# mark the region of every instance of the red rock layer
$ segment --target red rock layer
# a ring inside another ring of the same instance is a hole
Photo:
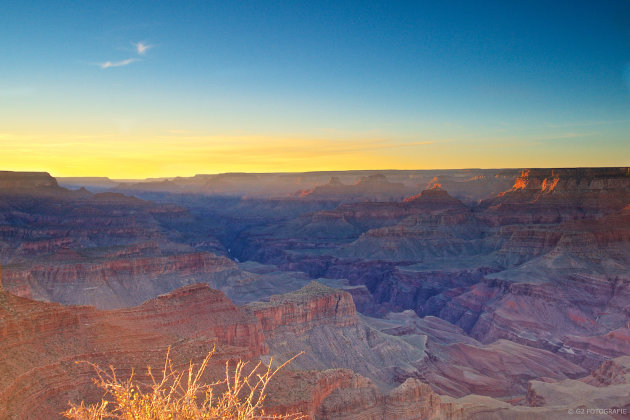
[[[5,270],[4,283],[6,290],[20,296],[43,300],[60,302],[66,304],[88,304],[107,309],[136,305],[147,299],[189,284],[194,283],[220,275],[226,276],[238,273],[238,268],[234,262],[224,257],[220,257],[210,253],[189,253],[161,257],[141,258],[124,258],[98,263],[87,263],[56,265],[41,265],[25,269],[10,268]]]
[[[177,334],[192,338],[202,337],[209,334],[224,344],[252,349],[252,356],[268,352],[258,320],[239,308],[220,291],[214,290],[205,284],[195,284],[177,290],[146,302],[139,306],[115,311],[121,322],[129,322],[144,329],[152,329],[161,333]]]
[[[273,336],[274,330],[279,327],[289,327],[299,334],[318,325],[324,324],[337,327],[343,327],[357,324],[358,318],[352,297],[349,293],[333,289],[316,282],[312,282],[296,292],[270,297],[270,302],[255,302],[246,306],[260,321],[263,329],[269,336]]]
[[[122,377],[129,374],[131,368],[141,373],[147,364],[156,367],[163,363],[167,347],[172,345],[175,364],[185,367],[190,358],[198,362],[216,344],[220,347],[212,362],[221,366],[226,359],[245,359],[256,357],[266,351],[260,326],[257,319],[241,311],[220,292],[212,290],[207,285],[195,285],[146,303],[136,308],[113,311],[98,311],[90,307],[66,307],[56,304],[37,302],[0,292],[0,374],[0,412],[10,418],[28,419],[43,418],[54,419],[66,407],[69,400],[77,401],[85,399],[92,401],[100,399],[101,391],[90,385],[94,372],[87,366],[73,364],[78,360],[88,360],[104,367],[110,364],[117,366]]]
[[[454,419],[463,418],[463,412],[452,403],[444,403],[439,396],[427,385],[416,379],[409,378],[403,383],[386,394],[382,394],[368,381],[355,379],[351,385],[336,390],[326,399],[318,410],[315,417],[325,419],[354,419],[358,420],[379,419],[392,419],[409,420]]]
[[[569,168],[565,169],[532,169],[524,170],[511,189],[490,200],[486,200],[481,207],[486,210],[478,216],[491,224],[498,225],[517,223],[556,223],[571,220],[599,217],[620,210],[630,202],[630,168]]]

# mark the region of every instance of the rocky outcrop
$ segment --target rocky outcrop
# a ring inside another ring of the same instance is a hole
[[[386,315],[385,319],[394,321],[393,325],[384,327],[383,332],[399,336],[413,335],[420,334],[428,336],[433,343],[439,345],[445,345],[457,343],[461,343],[475,345],[479,345],[478,341],[469,336],[459,327],[439,318],[432,316],[426,316],[421,318],[412,310],[406,310],[402,312],[391,312]]]
[[[585,370],[555,353],[530,347],[505,340],[498,340],[487,345],[482,344],[468,335],[460,328],[443,320],[431,316],[420,318],[412,311],[406,311],[399,313],[389,313],[384,320],[372,320],[372,325],[383,332],[401,337],[409,342],[417,342],[419,337],[423,337],[427,356],[415,365],[419,374],[415,377],[428,384],[439,394],[460,397],[471,394],[506,398],[525,393],[529,380],[544,377],[559,379],[576,378],[585,374]]]
[[[257,302],[246,305],[247,310],[254,314],[261,322],[271,354],[280,360],[285,360],[303,351],[306,353],[291,364],[296,367],[307,369],[347,368],[369,378],[386,389],[391,387],[397,378],[404,378],[418,373],[412,364],[424,358],[424,350],[422,345],[409,344],[401,338],[385,334],[367,325],[357,314],[350,294],[313,282],[296,292],[271,297],[269,302]]]
[[[463,411],[450,402],[443,402],[441,397],[432,391],[430,387],[416,379],[409,379],[399,386],[387,392],[383,392],[370,380],[347,369],[329,369],[321,371],[291,371],[280,372],[281,378],[269,385],[269,404],[279,408],[275,411],[280,413],[301,412],[307,415],[309,419],[323,420],[334,419],[370,419],[374,420],[399,419],[436,420],[440,419],[463,420]]]
[[[396,419],[407,420],[462,419],[462,411],[457,409],[454,404],[442,402],[441,398],[427,385],[416,379],[411,378],[386,394],[381,394],[375,386],[369,383],[356,383],[354,387],[335,390],[323,403],[315,415],[315,419]]]
[[[425,269],[412,265],[410,266],[400,266],[384,274],[380,280],[374,282],[372,294],[376,301],[398,311],[411,309],[420,315],[439,315],[450,321],[454,319],[443,316],[442,312],[447,304],[469,287],[478,283],[493,270],[484,267],[473,269]]]
[[[101,191],[118,186],[120,182],[115,181],[107,177],[56,177],[57,180],[60,186],[72,189],[85,188],[91,191]]]
[[[75,188],[82,186],[92,190],[96,188],[108,188],[134,195],[163,194],[182,194],[212,196],[244,196],[262,199],[284,197],[302,200],[328,199],[339,200],[346,202],[376,198],[373,192],[381,190],[378,199],[388,200],[397,195],[401,198],[419,189],[429,188],[437,182],[442,184],[458,198],[475,202],[492,196],[509,188],[521,171],[520,169],[465,169],[461,170],[379,170],[333,171],[290,173],[241,173],[201,174],[190,177],[179,177],[160,179],[149,179],[138,182],[124,181],[113,189],[111,180],[91,178],[60,178],[60,183]],[[391,188],[387,191],[377,185],[388,183]],[[353,190],[359,194],[352,196]]]
[[[549,169],[528,169],[524,170],[513,186],[512,191],[525,190],[546,193],[558,193],[562,194],[573,191],[586,191],[625,190],[630,188],[630,168],[613,168],[571,168]]]
[[[492,244],[470,242],[464,245],[463,240],[481,240],[483,232],[472,211],[461,202],[440,188],[435,188],[397,202],[360,202],[343,204],[334,209],[309,212],[274,226],[252,229],[242,245],[240,257],[280,265],[296,254],[287,255],[287,249],[295,250],[323,248],[337,257],[372,259],[389,259],[398,261],[418,258],[425,253],[415,245],[416,240],[425,238],[428,244],[434,244],[430,253],[445,245],[453,244],[447,254],[457,253],[464,248],[472,253],[492,248]]]
[[[0,260],[5,264],[32,265],[33,260],[65,261],[56,256],[57,251],[66,250],[78,251],[74,260],[91,261],[104,257],[103,252],[151,242],[160,247],[153,250],[153,255],[186,251],[190,251],[190,246],[172,243],[171,238],[177,237],[172,225],[180,226],[191,218],[185,208],[172,205],[157,205],[137,198],[112,193],[92,194],[86,191],[71,191],[58,187],[20,189],[20,195],[12,195],[5,190],[0,189]]]
[[[489,345],[458,343],[443,345],[433,345],[430,336],[427,348],[430,357],[426,358],[419,367],[419,371],[423,373],[422,380],[430,384],[437,393],[460,397],[471,394],[498,397],[522,395],[526,392],[529,380],[543,377],[556,379],[577,378],[588,373],[583,368],[566,360],[558,354],[504,340],[498,340]]]
[[[288,294],[271,296],[268,302],[258,302],[252,303],[246,306],[260,320],[264,331],[272,337],[281,327],[288,328],[294,328],[296,333],[300,334],[316,326],[325,324],[337,327],[355,326],[358,322],[356,310],[351,296],[347,293],[336,290],[313,281],[297,291]]]
[[[510,189],[520,174],[522,170],[512,169],[507,170],[491,171],[471,171],[467,174],[452,174],[448,172],[434,177],[426,185],[427,189],[433,188],[435,185],[439,185],[455,197],[468,203],[476,204],[478,201],[491,198]]]
[[[451,416],[443,403],[453,404],[455,416],[466,418],[561,418],[574,403],[595,404],[590,394],[607,404],[625,404],[619,386],[625,386],[625,365],[607,359],[628,355],[630,307],[630,193],[628,168],[524,170],[510,189],[478,204],[479,195],[506,182],[511,175],[493,171],[383,171],[384,179],[372,172],[293,174],[225,174],[147,182],[144,198],[187,205],[159,204],[119,194],[64,190],[41,179],[28,188],[0,189],[0,262],[5,265],[5,286],[14,293],[62,302],[88,303],[110,308],[131,306],[181,286],[202,282],[221,289],[241,303],[263,300],[272,293],[286,293],[247,306],[244,312],[219,296],[194,286],[139,306],[108,312],[107,321],[100,321],[102,312],[83,307],[43,315],[35,326],[2,324],[8,340],[23,352],[8,355],[17,362],[8,367],[21,375],[20,364],[46,373],[38,386],[25,376],[13,384],[11,394],[39,395],[43,402],[67,388],[67,399],[76,400],[77,390],[67,379],[69,370],[82,377],[51,354],[67,354],[66,343],[73,343],[98,360],[129,366],[142,355],[137,339],[162,350],[172,340],[187,356],[200,354],[200,346],[221,341],[223,354],[247,357],[267,351],[280,362],[306,350],[291,366],[302,370],[287,371],[283,379],[292,384],[278,406],[301,407],[313,416],[366,418]],[[397,183],[412,191],[430,188],[407,199],[385,196],[361,203],[371,191],[384,191]],[[246,269],[219,254],[241,261],[253,259],[276,267]],[[347,293],[313,284],[289,294],[317,277],[330,286],[346,288]],[[120,354],[110,351],[114,331],[119,331]],[[364,316],[413,309],[376,320]],[[36,352],[41,350],[46,367],[35,365]],[[304,197],[288,196],[295,190],[313,190]],[[219,305],[223,309],[212,316],[204,308]],[[38,311],[26,306],[18,310],[34,314]],[[289,397],[294,390],[304,390],[300,397]],[[333,194],[316,198],[315,190]],[[354,188],[357,196],[343,196]],[[208,330],[198,331],[197,320]],[[328,186],[316,188],[334,176]],[[28,342],[33,351],[19,347]]]
[[[214,345],[218,346],[206,379],[220,377],[225,359],[246,359],[255,358],[266,352],[261,324],[256,317],[237,308],[220,292],[211,289],[206,285],[193,285],[147,302],[137,307],[113,311],[99,311],[89,307],[65,307],[58,304],[43,303],[0,293],[0,352],[5,356],[0,362],[0,410],[8,419],[57,418],[69,400],[93,402],[101,399],[101,391],[90,384],[94,373],[89,366],[73,363],[77,360],[86,360],[105,366],[111,364],[117,367],[119,377],[127,377],[134,369],[136,378],[143,380],[144,365],[160,366],[169,345],[176,366],[186,368],[189,359],[198,362]],[[439,397],[426,385],[415,379],[410,379],[388,393],[384,393],[369,380],[349,370],[295,371],[293,363],[288,370],[283,370],[269,388],[269,397],[266,402],[267,412],[279,413],[300,411],[314,418],[440,418],[443,413],[458,413],[452,404],[442,404]],[[331,292],[316,285],[312,285],[304,290],[326,300],[322,292]],[[326,322],[334,314],[325,310],[326,316],[316,317],[307,322]],[[352,318],[352,308],[336,312]]]
[[[45,172],[22,172],[0,171],[0,192],[4,194],[11,192],[12,193],[21,193],[25,192],[30,193],[34,190],[46,191],[47,190],[51,192],[61,190],[58,186],[57,181],[49,174]]]
[[[620,210],[630,202],[630,168],[568,168],[566,169],[532,169],[524,170],[511,189],[490,200],[485,201],[481,207],[485,209],[481,217],[486,221],[495,225],[517,223],[556,223],[571,220],[600,217]]]
[[[603,360],[607,358],[630,355],[630,327],[616,329],[601,335],[567,335],[562,338],[563,350],[572,354],[580,356],[588,359]]]
[[[430,215],[438,213],[470,213],[463,203],[452,197],[446,191],[435,188],[397,202],[388,202],[376,201],[344,204],[333,210],[318,212],[311,214],[306,214],[291,224],[291,228],[295,235],[300,235],[303,228],[315,224],[328,221],[335,222],[342,221],[349,226],[342,230],[342,232],[348,231],[356,235],[368,229],[393,225],[407,217],[415,215]]]
[[[594,386],[607,387],[605,386],[624,384],[630,384],[630,356],[624,356],[613,359],[607,360],[604,362],[586,378],[581,379],[581,381]]]
[[[68,307],[53,303],[37,302],[0,292],[0,375],[0,410],[5,418],[14,419],[57,418],[69,401],[87,400],[89,403],[100,399],[103,393],[91,384],[94,371],[87,365],[73,363],[83,359],[104,366],[117,365],[119,376],[126,377],[134,369],[141,380],[147,364],[156,367],[162,365],[169,345],[176,366],[186,367],[190,360],[198,362],[216,345],[218,350],[212,360],[216,368],[209,369],[208,374],[218,378],[226,360],[255,358],[266,351],[260,325],[257,319],[238,309],[220,292],[212,290],[206,285],[195,285],[145,303],[139,307],[115,311],[99,311],[89,307]]]
[[[254,232],[248,237],[242,254],[245,258],[277,264],[281,264],[291,257],[285,253],[287,249],[333,248],[335,256],[370,259],[381,258],[380,253],[385,253],[384,257],[400,260],[413,257],[411,250],[405,254],[405,249],[417,237],[425,236],[436,244],[439,238],[430,238],[436,235],[448,240],[449,235],[454,235],[453,242],[458,241],[457,236],[462,235],[469,239],[480,234],[479,227],[471,211],[460,201],[448,195],[446,191],[436,188],[422,193],[400,202],[364,202],[343,204],[332,210],[324,210],[305,214],[272,228],[268,227]],[[425,222],[429,223],[426,228],[426,232],[416,232],[415,237],[398,246],[398,242],[406,240],[404,234],[414,235],[414,229]],[[354,241],[357,243],[343,248]],[[462,246],[453,244],[456,248]]]
[[[589,415],[593,418],[627,418],[630,414],[630,384],[627,380],[630,358],[626,357],[606,362],[595,371],[592,375],[581,380],[543,381],[539,380],[530,382],[527,394],[527,403],[533,407],[563,407],[573,413]],[[580,408],[585,408],[584,410],[576,411]]]
[[[220,291],[212,289],[206,284],[195,284],[190,286],[183,287],[167,294],[161,295],[138,306],[119,310],[117,314],[121,321],[129,322],[142,329],[153,329],[160,332],[191,337],[210,335],[217,338],[220,343],[232,346],[250,349],[251,353],[243,358],[249,358],[267,352],[262,329],[257,319],[239,308]],[[199,329],[203,324],[203,330]]]
[[[438,188],[434,188],[404,201],[412,214],[395,225],[370,230],[359,237],[356,241],[340,252],[341,255],[372,259],[421,262],[426,260],[488,253],[482,242],[482,228],[470,210],[458,200],[448,195],[448,193]]]
[[[5,272],[5,288],[15,294],[39,300],[53,301],[68,304],[92,305],[102,309],[111,309],[137,305],[146,300],[171,291],[180,287],[200,282],[211,284],[221,283],[229,279],[237,280],[246,276],[232,260],[209,253],[192,253],[159,257],[143,258],[123,258],[97,263],[89,263],[54,265],[40,265],[25,269],[6,267]]]
[[[508,225],[501,227],[498,233],[498,237],[502,239],[501,247],[496,251],[497,260],[502,267],[516,266],[532,259],[536,257],[547,253],[556,247],[562,236],[562,232],[557,229],[538,225],[534,226],[526,225]]]
[[[298,191],[295,195],[302,199],[315,200],[337,200],[342,202],[363,201],[398,201],[410,193],[412,188],[401,183],[397,182],[390,182],[385,175],[378,173],[361,177],[357,183],[353,185],[346,185],[342,183],[338,177],[331,177],[330,181],[324,185],[316,186],[315,188]]]

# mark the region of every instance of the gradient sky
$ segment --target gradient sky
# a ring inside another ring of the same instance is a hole
[[[0,170],[45,170],[57,176],[109,176],[115,178],[137,178],[237,171],[277,171],[491,167],[630,166],[630,4],[626,1],[453,1],[378,2],[309,1],[98,2],[4,1],[0,9]]]

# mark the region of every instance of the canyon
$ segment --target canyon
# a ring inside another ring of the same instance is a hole
[[[0,411],[8,418],[56,418],[70,400],[96,402],[101,396],[90,380],[94,372],[79,360],[118,366],[122,375],[161,364],[169,346],[178,366],[202,359],[216,345],[208,377],[221,374],[225,361],[254,360],[282,362],[303,351],[270,385],[267,409],[278,414],[299,410],[314,419],[495,419],[568,418],[568,410],[598,408],[608,411],[587,413],[580,418],[630,418],[630,168],[531,169],[517,170],[361,171],[290,174],[224,174],[134,182],[84,178],[56,179],[45,173],[0,172],[0,262],[2,269],[0,300]]]

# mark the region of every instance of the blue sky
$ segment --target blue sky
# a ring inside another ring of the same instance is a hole
[[[296,2],[30,2],[5,2],[0,17],[0,152],[7,157],[2,169],[47,170],[57,175],[91,174],[118,177],[170,176],[238,170],[251,171],[381,168],[587,166],[630,165],[630,7],[626,1],[593,1]]]

